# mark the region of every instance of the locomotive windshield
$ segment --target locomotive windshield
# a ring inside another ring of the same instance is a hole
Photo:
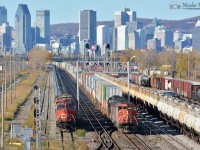
[[[137,108],[133,106],[128,106],[129,107],[126,109],[131,110],[133,109],[134,110]]]
[[[75,109],[74,105],[70,104],[71,105],[57,105],[57,110],[64,109]]]
[[[131,110],[135,110],[137,108],[134,106],[120,106],[119,105],[118,110],[125,109]]]
[[[65,105],[57,105],[57,110],[62,109],[66,108],[65,107]]]
[[[74,109],[74,105],[67,105],[66,108],[69,109]]]

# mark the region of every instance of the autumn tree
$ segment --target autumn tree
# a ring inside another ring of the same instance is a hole
[[[139,56],[138,61],[139,65],[141,65],[143,69],[151,70],[156,65],[157,61],[157,52],[153,50],[144,50],[144,52],[143,50]]]
[[[126,49],[123,53],[122,55],[121,53],[120,60],[122,62],[126,62],[130,60],[134,55],[137,63],[138,61],[139,63],[139,57],[141,53],[141,51],[140,50],[136,50]]]
[[[179,54],[177,55],[176,70],[176,75],[177,77],[187,79],[188,64],[188,60],[187,62],[188,58],[188,54]]]
[[[34,47],[34,48],[30,50],[29,57],[29,63],[31,68],[35,70],[34,71],[38,70],[43,68],[45,64],[51,60],[51,53],[50,53],[46,50],[38,47]]]
[[[160,65],[171,65],[172,68],[175,68],[176,62],[176,57],[177,53],[176,55],[175,51],[164,51],[160,53],[159,52],[158,58],[158,62],[159,60]]]
[[[189,70],[188,68],[189,74],[189,78],[192,79],[196,79],[196,75],[198,75],[195,73],[199,72],[196,70],[199,70],[200,65],[199,67],[200,57],[198,56],[200,56],[198,52],[197,51],[193,51],[189,53],[188,56],[187,62],[188,64]]]

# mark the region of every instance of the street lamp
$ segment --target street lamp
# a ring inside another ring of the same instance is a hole
[[[135,56],[132,56],[127,63],[128,77],[128,100],[130,103],[130,72],[131,66],[130,68],[131,64],[130,63],[133,58],[134,58],[135,61]],[[135,62],[134,61],[134,63],[135,63]]]
[[[190,78],[190,58],[189,60],[190,53],[188,53],[188,81]]]

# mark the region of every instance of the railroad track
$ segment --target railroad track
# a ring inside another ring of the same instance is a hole
[[[89,122],[91,126],[94,130],[98,136],[101,142],[97,149],[99,149],[103,146],[106,149],[115,149],[119,150],[120,149],[116,143],[114,141],[110,135],[111,130],[113,130],[114,126],[108,123],[109,122],[101,113],[93,104],[93,103],[86,98],[85,94],[80,91],[80,105],[81,111],[82,111]],[[76,87],[74,81],[71,80],[67,74],[66,76],[66,72],[62,70],[59,70],[62,77],[63,81],[67,87],[67,89],[65,89],[65,92],[69,91],[72,95],[72,96],[76,98]]]
[[[64,132],[61,128],[60,130],[61,140],[62,150],[66,149],[64,147]],[[74,139],[73,135],[73,131],[72,130],[68,131],[70,132],[70,135],[72,143],[72,149],[75,150]]]
[[[132,145],[134,149],[141,150],[151,150],[151,148],[144,142],[135,134],[125,134],[123,133],[125,137]]]
[[[146,117],[143,116],[141,112],[139,113],[140,119],[140,124],[145,127],[145,128],[149,130],[149,133],[155,134],[160,136],[165,142],[165,144],[166,144],[174,150],[177,149],[185,150],[189,150],[191,148],[189,148],[185,145],[173,137],[169,132],[165,131],[157,126],[155,125],[154,121],[153,121],[149,119],[148,120],[148,116]]]
[[[58,83],[56,87],[54,88],[57,88],[59,90],[57,94],[61,94],[68,93],[64,84],[63,79],[62,80],[60,73],[59,75],[58,70],[56,67],[55,72],[57,77],[57,81]],[[61,138],[62,150],[64,150],[64,132],[67,132],[65,131],[64,130],[60,128],[60,134]],[[74,139],[73,135],[73,131],[72,127],[69,131],[72,143],[72,149],[75,150]]]
[[[89,101],[85,94],[81,93],[79,94],[81,94],[80,103],[81,103],[80,107],[81,109],[84,113],[87,119],[90,123],[92,127],[96,133],[98,135],[101,142],[101,145],[96,149],[100,149],[102,145],[103,147],[107,149],[123,149],[124,145],[120,140],[121,143],[118,146],[116,143],[111,136],[111,135],[115,130],[114,126],[110,126],[110,124],[105,124],[105,122],[110,122],[107,120],[105,121],[105,118],[102,117],[104,117],[99,110],[97,110],[91,101]],[[152,149],[146,145],[141,139],[134,134],[127,135],[121,132],[125,138],[128,142],[129,143],[125,142],[129,145],[128,148],[129,149],[141,149],[146,150]],[[76,96],[76,87],[74,87],[74,81],[72,81],[72,79],[67,78],[66,75],[67,74],[63,71],[61,71],[62,75],[66,77],[63,77],[65,78],[66,82],[70,82],[67,84],[69,85],[68,88],[70,87],[71,88],[71,92]],[[98,120],[104,120],[103,122],[99,122]],[[119,133],[116,134],[120,134],[119,131],[115,131]],[[97,115],[99,117],[94,117]]]
[[[50,80],[51,82],[50,77],[50,76],[48,73],[47,79],[44,90],[44,94],[43,95],[41,109],[41,113],[43,112],[44,114],[44,118],[43,118],[45,122],[45,128],[44,126],[45,130],[44,128],[44,134],[47,135],[47,128],[49,112],[50,103],[49,98],[50,100],[50,84],[51,86]],[[44,107],[46,101],[46,115],[45,113],[45,109],[44,112],[43,111]],[[47,101],[44,100],[46,99]]]

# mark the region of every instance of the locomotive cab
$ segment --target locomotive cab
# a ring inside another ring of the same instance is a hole
[[[56,104],[56,123],[58,127],[60,127],[64,129],[64,128],[68,128],[74,126],[74,125],[76,121],[76,106],[73,101],[71,101],[65,100],[67,101],[63,101]]]
[[[134,104],[128,103],[130,104],[122,104],[119,106],[118,107],[116,116],[118,117],[118,125],[121,126],[128,126],[132,124],[137,124],[138,126],[138,121],[136,108]]]

